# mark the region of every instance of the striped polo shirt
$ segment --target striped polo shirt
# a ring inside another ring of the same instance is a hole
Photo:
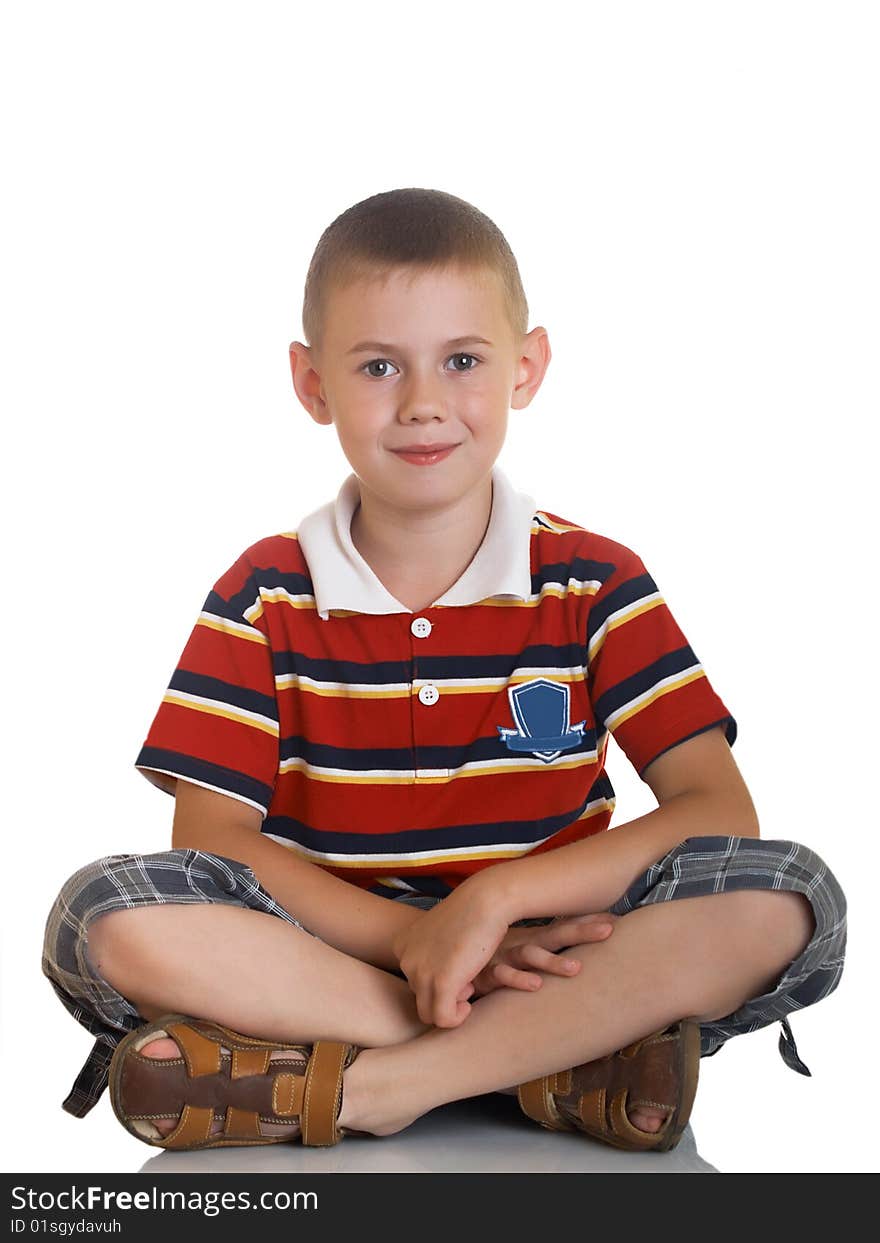
[[[307,860],[358,886],[391,897],[405,889],[443,897],[471,874],[498,862],[552,849],[607,829],[616,799],[604,766],[609,731],[640,774],[662,752],[719,723],[732,747],[738,729],[637,553],[533,503],[495,465],[490,522],[478,551],[457,582],[431,605],[414,613],[391,595],[353,545],[349,528],[360,499],[357,477],[349,474],[335,499],[304,518],[297,530],[269,536],[249,546],[213,585],[194,626],[134,765],[153,783],[172,794],[177,776],[241,801],[263,813],[262,832]]]

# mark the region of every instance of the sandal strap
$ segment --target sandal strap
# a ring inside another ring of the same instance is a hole
[[[303,1144],[309,1146],[328,1146],[340,1142],[336,1123],[341,1105],[344,1067],[350,1046],[344,1042],[316,1041],[306,1071],[300,1120]]]
[[[182,1050],[190,1078],[219,1073],[221,1065],[220,1045],[216,1040],[208,1038],[186,1023],[171,1023],[165,1029]]]
[[[162,1146],[169,1149],[186,1148],[207,1142],[213,1123],[213,1109],[209,1107],[201,1107],[185,1104],[178,1125],[162,1142]]]
[[[553,1130],[578,1130],[612,1145],[635,1150],[662,1147],[684,1128],[695,1091],[699,1057],[699,1027],[685,1020],[630,1044],[621,1050],[565,1071],[545,1075],[518,1087],[518,1101],[524,1113],[543,1126]],[[657,1132],[645,1132],[630,1122],[626,1109],[646,1105],[668,1111],[669,1116]]]
[[[360,1050],[355,1045],[334,1041],[317,1041],[312,1045],[290,1046],[290,1055],[272,1062],[275,1042],[247,1036],[210,1021],[169,1014],[128,1035],[116,1048],[112,1065],[111,1099],[114,1112],[129,1130],[143,1138],[139,1123],[166,1116],[178,1116],[177,1125],[158,1145],[170,1149],[212,1147],[225,1143],[264,1143],[281,1142],[275,1135],[263,1136],[259,1121],[299,1123],[296,1133],[307,1146],[336,1145],[347,1130],[336,1126],[342,1101],[343,1072]],[[177,1058],[153,1059],[139,1052],[155,1033],[171,1037],[180,1049]],[[214,1121],[225,1113],[223,1132],[213,1133]],[[229,1056],[222,1054],[220,1048],[228,1048]]]
[[[571,1071],[567,1070],[546,1075],[518,1086],[517,1092],[519,1104],[524,1113],[540,1124],[551,1129],[562,1130],[571,1130],[576,1129],[564,1119],[556,1107],[553,1094],[557,1092],[564,1094],[571,1090]]]

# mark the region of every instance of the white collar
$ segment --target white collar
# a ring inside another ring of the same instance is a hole
[[[354,546],[350,533],[351,521],[361,498],[357,476],[351,473],[343,483],[334,502],[327,503],[304,518],[295,532],[309,568],[317,610],[322,619],[327,621],[331,608],[371,614],[387,614],[412,611],[392,596]],[[527,599],[531,596],[530,539],[535,506],[532,497],[516,491],[497,464],[492,470],[493,500],[488,529],[472,561],[457,581],[433,604],[451,606],[470,605],[497,594]]]

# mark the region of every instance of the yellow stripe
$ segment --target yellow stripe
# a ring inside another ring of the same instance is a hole
[[[591,666],[604,645],[607,635],[632,620],[666,603],[662,596],[654,600],[648,600],[634,607],[627,613],[607,623],[601,639],[591,650],[588,657],[588,662]]]
[[[528,609],[536,609],[549,597],[560,599],[570,596],[577,597],[594,596],[600,590],[601,584],[585,584],[575,583],[567,586],[551,584],[544,585],[538,595],[525,600],[513,599],[502,597],[488,597],[474,603],[473,607]],[[263,600],[277,606],[295,609],[316,611],[317,607],[314,597],[302,598],[290,598],[280,588],[272,590],[261,588]],[[342,618],[364,615],[357,610],[350,610],[339,608],[332,608],[327,611],[333,616]],[[439,609],[463,607],[463,606],[439,605],[426,605],[423,612],[435,607]],[[265,615],[261,607],[255,616]]]
[[[572,823],[578,823],[588,820],[609,810],[613,810],[616,805],[616,797],[603,800],[594,807],[587,808],[582,815],[576,818]]]
[[[579,525],[573,524],[564,524],[555,522],[543,511],[537,511],[537,515],[549,528],[551,534],[561,535],[572,532],[582,532],[587,533],[586,529]],[[546,527],[537,527],[533,524],[532,530],[546,531]]]
[[[705,671],[701,669],[692,672],[672,683],[658,688],[646,699],[642,700],[628,711],[619,716],[615,715],[611,718],[613,723],[609,728],[616,730],[623,724],[638,714],[645,708],[667,694],[677,690],[699,678],[706,676]]]
[[[260,631],[255,629],[253,634],[244,631],[239,627],[227,624],[222,619],[198,617],[196,624],[247,641],[251,641],[264,645],[268,645],[269,641]]]
[[[297,689],[304,693],[311,693],[323,698],[380,699],[409,698],[411,693],[409,689],[399,690],[395,688],[364,691],[358,691],[348,687],[337,688],[299,684],[299,675],[278,675],[276,679],[276,690]]]
[[[309,693],[328,698],[343,698],[363,700],[384,699],[408,699],[419,694],[419,686],[408,684],[403,688],[374,689],[362,690],[349,686],[335,687],[322,684],[312,685],[300,681],[301,674],[277,675],[275,682],[277,691],[297,689],[302,693]],[[435,683],[441,691],[441,695],[496,695],[507,686],[530,682],[543,674],[539,671],[499,680],[497,684],[488,686],[475,685],[467,686],[450,685],[439,680]],[[574,685],[584,681],[585,671],[580,671],[571,674],[553,673],[547,675],[553,682]]]
[[[169,691],[163,697],[162,701],[209,715],[215,715],[251,727],[274,737],[278,737],[278,726],[274,724],[270,725],[242,715],[234,709],[225,706],[196,703],[180,697],[173,692]]]
[[[516,773],[536,773],[547,765],[534,759],[531,763],[516,763],[493,767],[470,767],[446,776],[439,775],[435,777],[413,775],[412,769],[396,774],[323,773],[318,771],[308,771],[309,765],[300,756],[279,763],[279,774],[297,770],[304,772],[308,779],[332,784],[369,785],[444,784],[460,778],[500,776]],[[552,760],[554,770],[594,766],[597,762],[596,752],[579,755],[567,761]]]
[[[375,869],[376,865],[405,869],[404,875],[409,875],[420,869],[438,869],[449,863],[475,861],[481,861],[487,859],[502,860],[526,857],[533,853],[532,849],[515,849],[491,848],[470,852],[437,853],[424,860],[413,859],[410,855],[383,855],[381,865],[377,857],[367,860],[357,860],[344,857],[322,858],[315,852],[307,852],[300,849],[294,844],[284,842],[284,847],[304,859],[325,867],[343,868],[347,870],[360,870]],[[376,880],[382,883],[383,878],[377,875]]]

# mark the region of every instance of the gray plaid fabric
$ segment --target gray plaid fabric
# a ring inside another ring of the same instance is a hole
[[[261,888],[252,870],[240,862],[192,849],[178,849],[152,854],[115,855],[98,860],[75,873],[63,887],[47,919],[42,968],[64,1006],[97,1040],[62,1108],[81,1118],[95,1105],[106,1087],[113,1050],[124,1035],[143,1024],[136,1008],[96,973],[87,955],[87,928],[94,918],[109,911],[167,902],[220,902],[271,913],[308,932]],[[846,941],[846,902],[840,886],[823,861],[806,846],[787,841],[717,836],[688,838],[641,875],[609,910],[618,916],[651,903],[742,889],[786,889],[806,894],[812,905],[817,927],[807,948],[786,970],[773,992],[752,1000],[720,1022],[701,1025],[701,1056],[714,1055],[729,1038],[781,1021],[779,1050],[785,1064],[801,1074],[811,1074],[798,1055],[787,1015],[822,999],[836,988],[842,974]],[[429,910],[440,898],[403,891],[395,899]],[[541,924],[553,917],[519,920],[518,924]]]

